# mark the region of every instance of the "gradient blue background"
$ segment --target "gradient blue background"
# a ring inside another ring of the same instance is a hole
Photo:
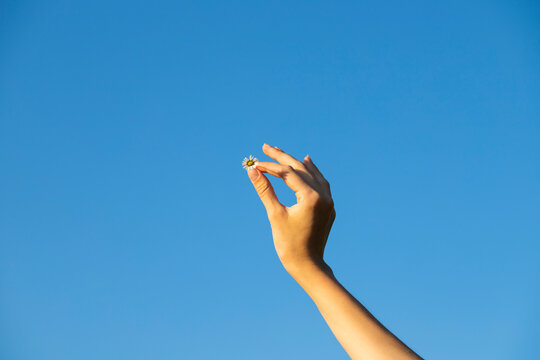
[[[275,254],[265,212],[239,162],[250,153],[265,160],[260,147],[265,141],[301,158],[309,153],[331,182],[338,215],[327,248],[327,260],[342,283],[386,325],[422,356],[432,359],[531,359],[540,356],[540,281],[540,7],[533,1],[346,1],[226,1],[3,1],[1,6],[0,35],[0,357],[7,360],[138,359],[347,359],[310,299],[284,271]],[[273,179],[280,199],[291,205],[295,196]]]

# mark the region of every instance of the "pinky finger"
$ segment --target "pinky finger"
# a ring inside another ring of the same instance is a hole
[[[320,171],[314,163],[309,155],[305,155],[307,156],[304,159],[304,164],[309,171],[320,181],[326,181],[326,180]]]

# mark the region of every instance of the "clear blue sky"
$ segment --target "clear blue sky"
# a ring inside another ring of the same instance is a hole
[[[540,309],[540,7],[533,1],[290,1],[2,1],[0,17],[0,358],[8,360],[137,359],[347,359],[310,299],[283,270],[274,251],[265,212],[240,163],[249,153],[262,158],[261,143],[276,145],[300,158],[309,153],[331,182],[338,215],[327,248],[327,260],[342,283],[389,328],[424,357],[434,359],[531,359],[539,356]],[[278,195],[289,205],[295,197],[276,180]]]

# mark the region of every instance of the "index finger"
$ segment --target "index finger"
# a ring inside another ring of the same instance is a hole
[[[282,178],[287,185],[295,192],[304,191],[308,191],[312,189],[295,171],[291,166],[269,162],[257,162],[256,167],[260,171],[269,173],[271,175]]]

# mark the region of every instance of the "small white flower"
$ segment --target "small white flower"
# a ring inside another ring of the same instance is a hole
[[[250,155],[248,159],[247,157],[242,161],[242,165],[245,170],[248,170],[255,169],[258,159]]]

